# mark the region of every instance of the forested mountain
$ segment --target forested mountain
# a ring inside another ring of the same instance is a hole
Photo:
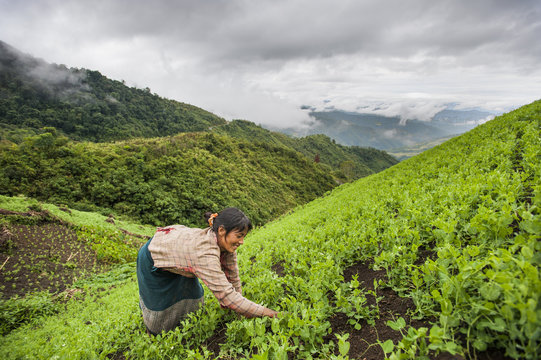
[[[386,152],[371,148],[364,148],[356,146],[345,146],[338,144],[327,136],[321,134],[308,136],[300,138],[296,138],[277,132],[273,132],[251,122],[242,120],[235,120],[224,125],[213,128],[213,132],[224,134],[243,139],[261,143],[267,143],[289,147],[303,154],[309,158],[331,167],[337,177],[346,180],[355,179],[375,173],[385,169],[399,162]]]
[[[370,149],[350,148],[335,144],[329,138],[320,136],[297,139],[266,130],[247,121],[236,121],[229,123],[209,112],[194,106],[162,98],[151,93],[149,89],[128,88],[121,82],[108,79],[97,71],[78,69],[52,64],[25,54],[0,41],[0,138],[20,144],[25,136],[40,134],[43,127],[54,127],[61,134],[73,140],[98,142],[122,140],[139,137],[159,137],[173,135],[183,132],[193,132],[211,129],[216,132],[252,141],[281,145],[297,150],[313,160],[319,155],[322,164],[329,165],[341,181],[347,181],[377,172],[397,162],[388,154]]]
[[[228,206],[236,206],[242,208],[256,224],[261,224],[317,197],[336,186],[336,182],[327,170],[295,151],[282,146],[251,142],[213,133],[188,133],[170,137],[129,140],[113,143],[70,142],[67,138],[57,135],[52,129],[47,133],[27,138],[20,144],[0,142],[0,194],[12,196],[22,194],[44,201],[67,205],[80,210],[95,210],[105,213],[125,214],[144,223],[160,225],[174,223],[190,225],[200,225],[203,212],[216,211]]]
[[[44,61],[22,53],[0,40],[0,138],[21,142],[24,136],[38,134],[40,127],[54,127],[72,139],[100,142],[140,137],[150,137],[174,135],[181,132],[200,131],[219,124],[224,124],[225,120],[209,112],[194,106],[163,98],[151,93],[149,89],[129,88],[121,82],[108,79],[97,71],[70,68],[60,65],[50,64]]]

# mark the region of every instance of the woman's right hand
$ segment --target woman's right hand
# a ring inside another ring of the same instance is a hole
[[[279,314],[278,312],[271,309],[269,309],[267,308],[264,313],[263,315],[266,316],[273,318],[278,316]]]

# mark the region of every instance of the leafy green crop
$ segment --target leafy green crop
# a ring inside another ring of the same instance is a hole
[[[0,300],[0,335],[4,335],[23,324],[27,323],[35,319],[48,315],[55,314],[58,310],[59,306],[53,300],[47,292],[41,292],[34,294],[28,295],[21,299],[17,298],[6,300]]]

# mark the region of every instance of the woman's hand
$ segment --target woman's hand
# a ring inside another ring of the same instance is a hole
[[[271,309],[269,309],[267,308],[264,313],[263,315],[266,316],[273,318],[278,316],[279,314],[279,313]]]

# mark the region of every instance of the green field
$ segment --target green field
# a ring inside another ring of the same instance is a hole
[[[393,156],[397,159],[401,161],[420,154],[420,153],[443,143],[451,139],[457,135],[453,135],[438,139],[433,141],[425,142],[413,145],[413,146],[394,149],[389,150],[388,153]]]
[[[339,187],[327,194],[253,231],[238,251],[240,272],[245,297],[282,312],[278,319],[245,319],[221,308],[211,294],[206,291],[206,305],[174,331],[153,337],[146,336],[138,305],[137,286],[130,261],[120,257],[125,264],[66,289],[70,296],[49,297],[45,301],[51,308],[23,321],[0,340],[0,359],[103,359],[107,358],[166,359],[244,358],[263,359],[333,359],[362,358],[367,354],[353,351],[355,332],[375,326],[381,318],[386,294],[392,292],[415,304],[407,314],[398,314],[384,324],[400,336],[384,340],[382,327],[375,327],[378,337],[366,348],[377,349],[389,359],[429,359],[445,353],[456,358],[479,359],[491,352],[515,359],[538,359],[541,354],[541,282],[539,274],[541,258],[541,100],[491,121],[379,173]],[[369,271],[379,271],[384,275],[370,286],[343,275],[346,270],[361,264]],[[33,308],[21,300],[4,300],[2,306],[4,319],[17,317],[17,306]],[[334,333],[332,323],[338,316],[347,318],[352,331]],[[96,238],[89,230],[78,238],[93,244]],[[5,215],[3,225],[7,230],[16,224]],[[100,218],[94,225],[83,220],[77,226],[88,228],[104,221]],[[11,198],[2,198],[1,208],[7,208]],[[103,244],[114,241],[113,237],[104,236]],[[424,321],[424,326],[414,327],[415,320]],[[118,229],[102,230],[108,235]],[[24,205],[14,211],[25,212]]]

